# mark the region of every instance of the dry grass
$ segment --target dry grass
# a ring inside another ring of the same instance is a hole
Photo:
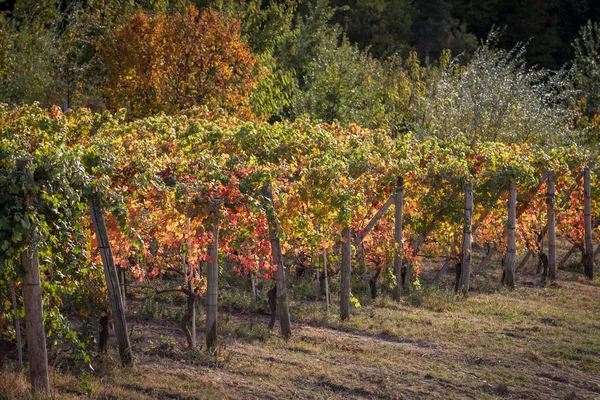
[[[476,291],[467,298],[455,296],[445,288],[444,281],[452,281],[452,275],[445,276],[441,288],[427,287],[396,304],[386,297],[373,301],[365,300],[360,310],[356,309],[348,322],[340,322],[334,306],[330,319],[325,316],[322,303],[296,301],[291,305],[294,321],[294,336],[285,342],[277,333],[269,334],[265,328],[268,316],[249,313],[220,313],[221,348],[216,356],[201,350],[190,352],[184,345],[184,339],[175,322],[167,318],[148,321],[132,318],[134,351],[138,365],[132,369],[120,369],[109,359],[90,377],[77,377],[53,371],[51,380],[55,391],[50,398],[65,399],[83,398],[104,399],[240,399],[245,398],[275,399],[286,398],[319,399],[378,398],[383,399],[594,399],[600,398],[600,288],[597,280],[592,284],[577,282],[578,273],[562,271],[557,286],[540,287],[534,275],[520,274],[519,288],[512,292],[498,287],[495,279],[482,278],[475,283]],[[26,380],[22,374],[4,372],[1,376],[0,392],[11,399],[28,398]]]

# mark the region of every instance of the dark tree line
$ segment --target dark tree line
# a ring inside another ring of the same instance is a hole
[[[474,50],[478,40],[486,37],[492,28],[506,28],[499,45],[509,50],[518,43],[529,41],[527,59],[529,63],[552,69],[556,69],[571,62],[574,54],[571,44],[578,35],[580,27],[589,20],[600,21],[600,2],[593,0],[533,0],[529,1],[513,0],[374,0],[370,1],[348,0],[333,0],[334,5],[338,7],[334,21],[344,27],[351,42],[357,43],[362,48],[369,48],[376,57],[384,57],[396,52],[404,53],[411,49],[416,49],[422,58],[429,57],[436,60],[444,48],[450,48],[454,53]]]

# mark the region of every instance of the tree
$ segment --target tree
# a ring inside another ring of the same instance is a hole
[[[495,48],[497,31],[476,51],[467,65],[463,67],[455,62],[442,69],[440,79],[429,86],[429,93],[422,97],[421,110],[416,112],[413,127],[425,135],[432,134],[442,137],[451,137],[457,135],[463,135],[469,140],[497,141],[507,143],[532,143],[549,146],[557,144],[572,143],[576,138],[573,132],[569,130],[568,123],[572,115],[565,105],[572,94],[565,85],[564,74],[554,74],[547,71],[528,67],[525,61],[525,47],[521,45],[507,51]]]
[[[422,59],[438,59],[442,53],[444,49],[450,49],[456,54],[464,52],[470,52],[474,50],[476,46],[476,37],[468,33],[465,25],[461,25],[457,19],[453,18],[451,13],[452,5],[446,0],[416,0],[414,4],[417,14],[412,27],[412,41],[418,53]]]
[[[575,53],[575,57],[572,69],[572,80],[574,87],[581,92],[581,97],[585,98],[586,104],[584,114],[587,116],[592,116],[600,111],[600,23],[589,21],[586,25],[582,26],[579,32],[579,37],[573,42],[573,46]]]
[[[410,48],[409,44],[411,32],[411,27],[415,14],[413,2],[408,0],[374,0],[368,1],[346,0],[337,0],[333,2],[337,8],[334,21],[338,22],[343,28],[350,42],[357,44],[363,50],[368,48],[374,57],[381,58],[398,54],[405,56]]]
[[[131,118],[162,112],[170,113],[197,105],[219,106],[242,115],[251,115],[248,100],[258,78],[257,61],[241,38],[239,21],[221,15],[211,10],[206,10],[201,13],[194,7],[188,7],[185,12],[168,17],[164,15],[150,15],[140,12],[134,15],[125,23],[109,33],[107,43],[99,46],[99,55],[106,67],[107,76],[105,90],[111,109],[128,105]]]

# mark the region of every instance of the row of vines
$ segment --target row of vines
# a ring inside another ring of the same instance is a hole
[[[84,109],[63,113],[55,107],[49,113],[34,105],[0,112],[0,246],[0,287],[5,296],[0,334],[8,338],[16,338],[19,312],[13,292],[22,291],[25,304],[28,350],[42,339],[31,337],[26,294],[36,284],[32,278],[32,259],[37,258],[37,278],[45,322],[39,321],[44,349],[66,341],[80,349],[72,355],[89,363],[84,343],[94,341],[95,329],[73,329],[73,314],[91,328],[112,314],[124,364],[133,363],[116,271],[127,270],[143,283],[169,272],[181,275],[185,283],[176,290],[187,296],[188,306],[182,325],[191,347],[196,345],[195,323],[188,329],[198,297],[207,296],[207,348],[216,347],[219,263],[228,263],[240,276],[276,281],[272,293],[284,337],[292,334],[286,297],[284,257],[323,259],[328,266],[321,273],[341,276],[340,310],[342,319],[348,318],[353,260],[360,259],[375,270],[393,268],[395,299],[419,286],[420,259],[427,255],[459,261],[470,257],[463,244],[467,232],[474,243],[510,255],[511,244],[520,251],[538,252],[547,228],[547,202],[554,205],[556,233],[591,255],[586,239],[583,170],[590,168],[592,182],[599,182],[598,161],[575,146],[552,149],[492,142],[471,142],[461,139],[415,138],[409,133],[395,137],[384,131],[307,122],[265,124],[212,116],[197,109],[181,116],[160,116],[127,122],[122,114],[96,114]],[[597,243],[600,212],[600,185],[591,185],[590,215]],[[48,388],[47,366],[30,366],[35,387],[41,390]],[[512,228],[507,207],[511,193],[518,193]],[[461,288],[468,293],[471,270],[462,270]],[[465,193],[472,194],[472,208],[465,207]],[[30,364],[38,359],[29,355]]]

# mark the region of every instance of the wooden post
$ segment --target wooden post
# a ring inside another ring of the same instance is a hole
[[[17,302],[16,291],[14,284],[11,278],[8,283],[10,287],[10,291],[11,299],[13,307],[15,328],[17,343],[19,370],[22,370],[23,366],[23,356],[22,341],[20,323],[20,317],[18,311],[18,306]]]
[[[464,223],[463,236],[461,271],[457,287],[460,287],[463,294],[467,294],[470,287],[470,281],[472,258],[472,226],[473,204],[473,186],[471,182],[466,185],[465,192]]]
[[[287,338],[292,334],[287,298],[287,294],[285,278],[285,274],[282,251],[279,237],[277,237],[275,229],[272,229],[270,235],[273,261],[277,268],[276,269],[274,275],[276,286],[277,310],[279,317],[281,335],[285,338]]]
[[[402,232],[403,228],[403,205],[404,185],[404,181],[402,177],[398,179],[395,197],[395,230],[394,234],[395,238],[395,244],[398,248],[394,255],[394,272],[396,280],[396,285],[393,292],[393,297],[396,302],[400,302],[400,300],[402,289],[402,282],[403,240]]]
[[[30,378],[33,392],[49,392],[48,365],[46,343],[46,336],[43,317],[43,304],[41,288],[40,271],[37,249],[35,245],[35,237],[31,236],[22,242],[21,263],[24,272],[22,293],[25,312],[25,323],[30,374]],[[32,160],[28,158],[19,158],[16,163],[17,171],[26,176],[28,183],[33,184],[34,180],[29,168]],[[28,212],[35,208],[34,195],[28,190],[25,194],[25,207]],[[24,218],[29,218],[27,213]]]
[[[113,255],[105,222],[104,211],[97,193],[94,193],[90,201],[90,208],[93,228],[96,234],[99,250],[104,268],[104,272],[114,321],[115,333],[117,339],[121,361],[123,365],[132,366],[134,363],[133,355],[128,332],[124,308],[120,290],[118,277]]]
[[[515,267],[516,245],[516,235],[515,231],[516,227],[516,202],[517,198],[516,185],[515,181],[511,178],[510,183],[510,190],[508,206],[508,220],[507,233],[508,241],[507,252],[504,261],[504,270],[502,283],[507,285],[511,288],[515,288]]]
[[[318,263],[319,258],[317,253],[316,257],[313,259],[317,261],[313,263],[313,264],[315,268],[315,279],[316,279],[315,283],[315,287],[313,292],[316,300],[318,301],[320,297],[321,291],[320,280],[319,261]]]
[[[327,315],[329,318],[330,314],[330,309],[329,288],[328,281],[327,260],[327,249],[323,247],[324,267],[325,291],[326,297],[326,309]]]
[[[350,294],[351,263],[351,247],[350,228],[345,226],[342,231],[341,238],[342,242],[341,249],[342,266],[341,267],[341,281],[340,304],[340,317],[342,321],[349,318]]]
[[[276,291],[276,303],[279,317],[281,334],[284,338],[288,338],[292,334],[287,295],[283,257],[280,240],[278,233],[278,221],[273,199],[272,191],[269,185],[265,185],[263,189],[263,193],[269,226],[269,233],[271,245],[272,261],[276,268],[274,275]]]
[[[192,307],[191,311],[192,311],[191,319],[192,329],[192,348],[195,349],[197,343],[196,320],[196,293],[194,290],[194,279],[196,275],[196,271],[192,269],[190,261],[191,255],[191,226],[190,217],[188,214],[189,197],[186,189],[185,199],[186,207],[186,225],[187,247],[185,255],[185,267],[189,271],[188,284],[188,289],[193,298]]]
[[[123,308],[126,309],[126,296],[127,292],[126,285],[126,274],[125,270],[121,269],[120,271],[121,279],[121,296],[123,304]]]
[[[593,254],[594,252],[592,238],[591,202],[591,180],[589,167],[584,168],[584,208],[585,230],[585,247],[584,268],[584,272],[588,279],[593,279],[593,273],[594,259]]]
[[[217,344],[217,321],[218,299],[218,238],[219,234],[218,217],[219,208],[220,204],[220,200],[215,200],[211,212],[209,231],[212,240],[208,247],[208,252],[209,260],[207,268],[207,303],[206,326],[206,342],[208,350],[215,351]]]
[[[526,265],[528,261],[534,253],[532,252],[534,251],[529,250],[525,255],[518,265],[517,264],[516,270],[520,270],[519,271]]]
[[[121,265],[119,266],[118,273],[120,276],[120,281],[121,297],[123,304],[123,308],[126,309],[126,282],[125,271],[123,268],[122,262],[121,260]],[[122,243],[120,243],[119,248],[119,257],[122,261],[123,259],[123,248]]]
[[[375,226],[379,220],[396,201],[396,195],[392,195],[376,213],[357,237],[354,242],[354,246],[358,246],[370,232]]]
[[[255,276],[253,272],[250,273],[250,274],[253,298],[253,305],[257,306],[256,305],[258,301],[258,297],[256,285],[256,280]]]
[[[546,199],[547,207],[547,216],[548,220],[547,224],[548,230],[548,278],[553,282],[556,278],[557,273],[556,256],[556,228],[554,204],[555,202],[555,195],[554,172],[550,170],[548,174]]]
[[[570,194],[574,191],[577,186],[579,181],[583,175],[583,170],[576,177],[572,186],[568,188],[564,195],[562,202],[558,206],[559,210],[563,208],[567,205],[570,198]],[[520,270],[526,264],[529,259],[534,253],[532,250],[528,250],[526,254],[522,260],[519,264],[516,270]],[[537,190],[538,190],[548,177],[549,172],[546,172],[543,176],[538,185]],[[559,269],[563,264],[570,256],[575,249],[571,250],[566,260],[564,258],[559,263]],[[546,235],[548,227],[548,223],[543,228],[541,234],[542,237]]]
[[[564,267],[566,263],[575,252],[578,248],[578,246],[577,245],[573,245],[563,257],[558,264],[558,268],[562,268]]]

